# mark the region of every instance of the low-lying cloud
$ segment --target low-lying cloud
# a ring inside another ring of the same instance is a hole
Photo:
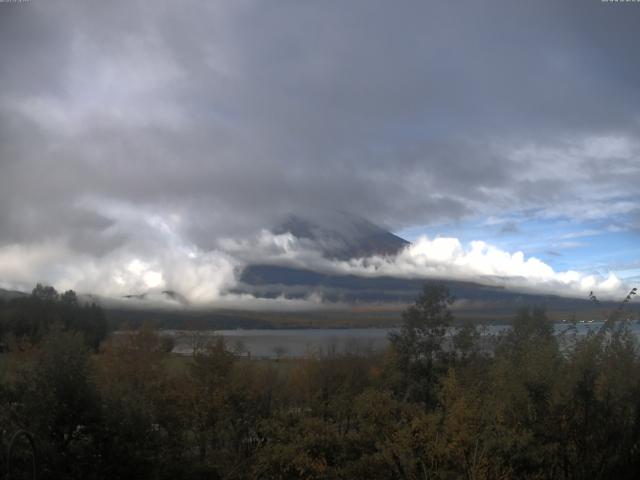
[[[283,296],[276,299],[257,298],[251,295],[235,293],[242,271],[249,264],[264,264],[299,268],[332,275],[354,275],[364,277],[386,276],[410,279],[450,279],[476,282],[487,285],[501,286],[516,291],[557,294],[585,299],[591,290],[604,298],[621,298],[628,287],[613,274],[603,277],[572,271],[557,271],[536,257],[527,257],[521,252],[507,252],[481,241],[474,241],[465,247],[457,238],[438,237],[433,239],[423,236],[394,255],[373,256],[343,260],[327,258],[312,240],[298,238],[290,233],[274,234],[266,230],[246,239],[226,239],[219,241],[216,250],[203,251],[173,233],[169,235],[165,229],[164,242],[156,240],[153,249],[136,249],[134,241],[102,256],[79,255],[62,242],[35,244],[27,246],[11,245],[0,247],[0,285],[6,288],[27,289],[35,279],[54,285],[61,290],[70,289],[111,299],[121,299],[127,296],[145,294],[160,303],[179,305],[183,298],[187,305],[199,307],[251,308],[285,308],[298,309],[328,307],[319,294],[310,289],[306,299],[290,299]],[[178,302],[161,295],[164,290],[177,293]]]
[[[252,243],[232,244],[235,248],[235,254],[247,261],[309,269],[323,273],[372,277],[377,276],[387,276],[411,279],[450,279],[472,281],[487,285],[503,286],[510,289],[538,293],[547,293],[586,298],[591,290],[606,298],[617,298],[626,292],[627,286],[612,273],[605,277],[573,271],[556,271],[549,265],[534,256],[526,257],[522,251],[510,253],[482,241],[472,241],[466,247],[456,238],[442,237],[432,238],[422,236],[395,255],[377,256],[350,259],[345,261],[325,258],[318,250],[311,247],[312,242],[298,239],[290,234],[274,235],[264,230]],[[260,253],[260,247],[269,245],[268,254]]]

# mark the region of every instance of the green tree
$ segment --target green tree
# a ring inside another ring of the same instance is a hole
[[[403,322],[399,332],[394,332],[390,334],[389,338],[395,354],[396,366],[401,375],[400,391],[404,393],[405,399],[419,401],[432,406],[436,400],[436,387],[438,376],[446,370],[446,363],[451,354],[444,346],[445,335],[452,322],[453,317],[449,307],[453,302],[453,298],[445,285],[429,285],[424,286],[423,292],[417,299],[414,305],[409,306],[402,314]]]

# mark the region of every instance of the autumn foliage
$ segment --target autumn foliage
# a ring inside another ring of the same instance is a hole
[[[26,343],[14,341],[2,358],[0,392],[3,430],[27,429],[39,440],[41,478],[70,479],[199,479],[583,479],[636,478],[640,468],[640,360],[636,338],[622,319],[607,323],[601,331],[579,337],[570,324],[559,336],[542,309],[524,309],[515,316],[512,328],[494,339],[491,349],[473,325],[452,328],[451,299],[445,287],[430,285],[404,314],[402,328],[390,338],[390,348],[384,352],[342,351],[295,360],[261,361],[235,355],[219,337],[197,346],[192,357],[177,357],[163,338],[149,326],[112,335],[94,352],[91,337],[77,332],[73,323],[51,326]]]

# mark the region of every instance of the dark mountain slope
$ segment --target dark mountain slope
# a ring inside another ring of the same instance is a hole
[[[266,298],[276,298],[282,295],[292,298],[303,298],[312,293],[319,293],[327,301],[357,305],[370,304],[409,304],[415,299],[426,282],[445,283],[457,300],[457,308],[462,312],[475,312],[479,316],[511,314],[521,307],[527,305],[538,305],[545,306],[550,310],[567,313],[594,311],[593,304],[587,299],[579,299],[556,296],[517,292],[498,287],[468,282],[445,280],[404,279],[389,277],[361,277],[350,275],[331,275],[299,269],[264,265],[251,265],[243,271],[238,291]],[[607,302],[606,307],[610,308],[615,305]]]
[[[273,233],[279,234],[288,232],[300,239],[313,240],[327,258],[347,259],[377,255],[393,255],[409,244],[409,242],[374,224],[362,218],[339,212],[333,212],[322,215],[317,215],[312,219],[291,215],[282,223],[273,229]]]
[[[28,296],[28,294],[23,292],[10,290],[2,289],[0,289],[0,299],[5,300],[10,300],[16,298],[20,298]]]

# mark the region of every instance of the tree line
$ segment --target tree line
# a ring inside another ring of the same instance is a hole
[[[18,307],[2,305],[2,326],[7,350],[2,356],[0,375],[1,428],[6,432],[24,428],[33,434],[38,444],[40,478],[73,479],[200,479],[583,479],[636,478],[640,468],[640,361],[637,340],[620,310],[612,313],[601,330],[582,336],[569,324],[559,336],[542,308],[525,308],[515,315],[511,328],[499,336],[489,351],[475,325],[452,328],[451,296],[444,286],[428,285],[413,305],[404,310],[402,327],[390,336],[390,347],[381,353],[335,352],[289,361],[253,361],[233,355],[222,337],[195,346],[193,357],[177,357],[150,326],[106,338],[99,335],[97,307],[84,307],[41,286],[25,304],[29,313],[15,318]],[[18,328],[20,318],[27,320],[29,328]]]
[[[97,350],[106,337],[108,332],[107,322],[104,311],[95,303],[81,303],[73,289],[59,294],[54,287],[38,284],[30,294],[7,300],[0,299],[0,337],[2,341],[0,348],[6,350],[10,343],[18,341],[38,344],[50,331],[54,327],[76,332],[83,336],[89,348]]]

